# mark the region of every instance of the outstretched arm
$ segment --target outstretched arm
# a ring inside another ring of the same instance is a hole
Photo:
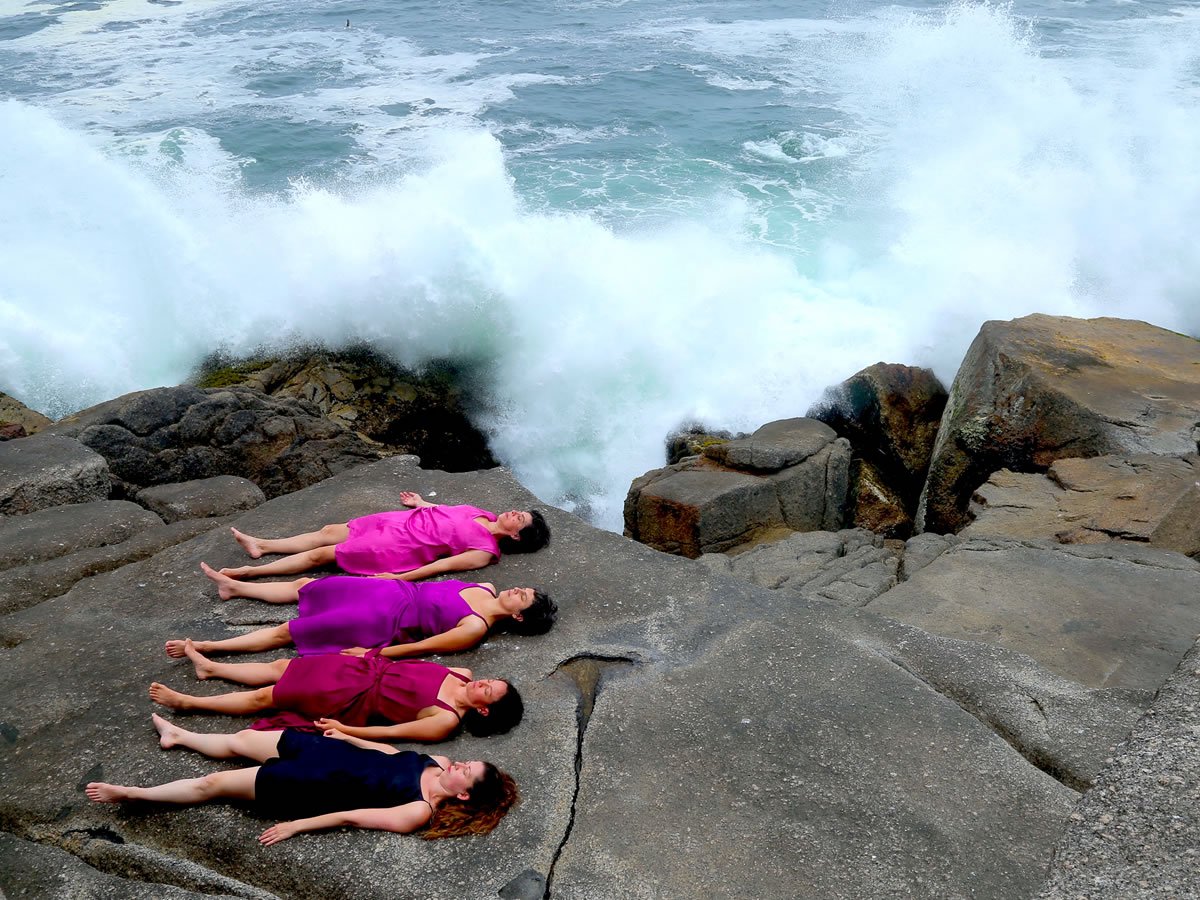
[[[334,720],[324,719],[316,719],[316,726],[323,729],[335,729],[353,737],[365,739],[369,741],[375,739],[390,740],[433,741],[442,740],[453,732],[458,724],[457,716],[443,709],[437,713],[411,722],[385,726],[348,726]]]
[[[400,492],[400,501],[407,507],[412,508],[431,507],[439,505],[428,501],[421,497],[420,493],[409,491]]]
[[[381,656],[392,658],[423,656],[428,654],[457,652],[469,649],[479,644],[487,634],[487,627],[483,620],[473,615],[449,631],[415,642],[384,647],[380,652]],[[342,651],[349,655],[362,655],[358,652]]]
[[[378,751],[389,755],[398,754],[400,750],[390,745],[367,740],[352,736],[339,730],[341,723],[336,723],[337,727],[325,727],[324,736],[340,740],[360,748]],[[334,720],[318,720],[326,722],[334,722]]]
[[[458,554],[440,559],[421,567],[402,573],[384,576],[406,581],[415,581],[430,577],[438,574],[483,568],[493,562],[495,558],[491,553],[481,550],[469,550]]]
[[[265,830],[258,840],[265,846],[278,843],[300,833],[347,826],[401,833],[411,833],[427,823],[432,815],[429,805],[422,801],[414,801],[401,806],[382,809],[363,809],[332,813],[320,816],[279,823]]]

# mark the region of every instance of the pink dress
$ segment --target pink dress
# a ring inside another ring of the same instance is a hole
[[[474,520],[481,517],[493,522],[498,518],[488,511],[465,505],[453,506],[436,506],[380,513],[349,520],[349,538],[335,547],[335,558],[340,568],[347,572],[366,575],[407,572],[444,557],[453,556],[468,550],[482,550],[499,559],[500,551],[496,540],[486,528]]]
[[[330,655],[293,658],[273,690],[274,707],[282,711],[253,723],[250,728],[257,730],[277,730],[287,728],[317,732],[313,720],[323,717],[334,718],[347,725],[360,726],[383,723],[394,724],[414,721],[422,709],[435,706],[458,713],[437,697],[445,678],[451,674],[465,683],[468,678],[437,663],[421,660],[391,660],[381,657],[377,649],[362,657]]]
[[[420,583],[349,576],[330,576],[307,583],[299,591],[299,615],[288,624],[292,640],[301,655],[336,653],[348,647],[380,647],[392,644],[410,643],[449,631],[465,618],[478,615],[461,596],[463,590],[481,585],[455,580]]]

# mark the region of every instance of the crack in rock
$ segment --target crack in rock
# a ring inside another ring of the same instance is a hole
[[[587,729],[600,689],[615,669],[636,665],[638,661],[630,657],[581,654],[564,661],[557,666],[556,672],[563,672],[574,681],[579,695],[577,710],[577,741],[575,761],[575,783],[570,805],[568,821],[561,840],[553,855],[548,872],[544,879],[544,890],[540,893],[501,893],[501,897],[550,900],[555,867],[571,835],[575,822],[576,806],[580,789],[584,742]],[[504,888],[507,889],[531,873],[525,872]],[[532,888],[533,884],[527,879],[526,883]]]

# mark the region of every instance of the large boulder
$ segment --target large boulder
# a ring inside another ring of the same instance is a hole
[[[808,416],[829,424],[839,435],[849,440],[855,452],[855,464],[851,477],[853,506],[851,512],[853,523],[893,537],[909,536],[947,399],[947,391],[931,370],[881,362],[865,368],[837,386],[827,390],[824,398],[809,411]]]
[[[452,658],[483,675],[511,676],[526,696],[526,720],[510,734],[484,740],[461,735],[434,749],[460,759],[490,758],[515,773],[525,800],[488,838],[430,842],[378,833],[346,832],[302,836],[265,850],[255,840],[268,822],[236,806],[213,804],[184,810],[90,805],[80,792],[87,780],[147,783],[219,770],[228,765],[157,747],[145,687],[152,679],[204,693],[227,691],[228,685],[194,682],[189,666],[162,654],[165,637],[227,637],[230,618],[270,620],[280,608],[241,599],[222,603],[196,568],[201,559],[219,567],[245,558],[222,526],[141,562],[80,582],[70,592],[2,618],[6,647],[0,654],[0,827],[14,838],[73,853],[103,874],[212,894],[332,897],[344,891],[351,872],[356,897],[472,900],[499,896],[825,898],[1026,896],[1038,887],[1077,793],[1022,755],[992,724],[879,651],[904,641],[878,634],[883,620],[840,605],[761,588],[597,530],[558,510],[548,510],[555,541],[540,553],[508,557],[472,578],[542,587],[560,604],[560,623],[542,638],[496,635],[478,650]],[[288,534],[394,506],[400,487],[496,510],[536,503],[502,470],[454,475],[418,469],[411,458],[398,457],[363,466],[245,512],[236,524],[249,533]],[[178,716],[192,728],[224,732],[246,722],[219,716]]]
[[[624,506],[625,534],[657,549],[694,558],[703,553],[724,551],[773,533],[840,528],[844,519],[850,454],[848,443],[823,424],[809,419],[790,419],[766,424],[751,436],[706,446],[702,456],[647,473],[633,481]]]
[[[266,498],[259,487],[246,479],[230,475],[224,475],[205,479],[150,487],[137,492],[137,502],[158,514],[166,522],[228,515],[253,508],[264,502]]]
[[[275,397],[301,400],[311,404],[333,422],[388,447],[390,451],[417,454],[427,467],[453,471],[466,471],[496,466],[485,435],[469,420],[470,409],[483,407],[486,398],[477,396],[482,381],[450,363],[430,363],[420,372],[410,371],[365,346],[340,351],[318,350],[296,353],[281,359],[231,361],[218,359],[210,360],[197,379],[200,387],[227,387],[238,385],[256,389]]]
[[[957,531],[968,523],[968,503],[973,492],[994,472],[1004,468],[1019,472],[1043,471],[1058,458],[1138,454],[1177,456],[1196,452],[1200,411],[1200,341],[1141,322],[1104,318],[1086,320],[1033,314],[1010,322],[986,322],[962,362],[950,393],[917,516],[917,528],[941,533]]]
[[[112,478],[105,459],[79,441],[64,436],[46,433],[0,443],[0,516],[22,515],[55,506],[107,499],[112,489]]]
[[[162,524],[160,517],[135,503],[127,501],[104,500],[87,503],[58,506],[23,515],[0,519],[0,571],[57,558],[85,549],[120,543],[141,532]]]
[[[1200,553],[1200,460],[1194,455],[1182,458],[1142,455],[1125,458],[1112,456],[1055,461],[1045,475],[1015,473],[1005,470],[995,473],[974,494],[970,508],[972,523],[959,534],[964,537],[998,536],[1020,538],[1051,538],[1063,543],[1101,543],[1114,540],[1139,542],[1193,556]]]
[[[49,433],[75,438],[105,458],[128,497],[145,487],[232,474],[252,480],[268,496],[277,496],[314,483],[360,463],[381,457],[380,451],[361,436],[325,418],[316,408],[301,400],[273,398],[248,388],[202,390],[191,385],[135,392],[68,416],[54,425]]]

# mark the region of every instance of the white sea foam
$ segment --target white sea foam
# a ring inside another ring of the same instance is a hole
[[[675,218],[615,230],[594,217],[534,213],[515,188],[499,142],[462,114],[421,129],[422,140],[404,140],[408,174],[387,174],[337,189],[298,183],[284,196],[252,195],[241,184],[239,161],[200,128],[135,130],[118,137],[86,126],[68,97],[50,114],[11,100],[0,107],[0,386],[54,415],[138,387],[176,383],[216,343],[241,351],[291,338],[374,342],[408,364],[446,355],[476,362],[490,373],[491,391],[483,417],[499,454],[546,501],[582,503],[613,528],[629,478],[661,462],[663,433],[684,419],[748,429],[774,417],[802,414],[823,387],[878,359],[932,365],[947,381],[982,320],[1034,313],[1127,315],[1195,334],[1200,263],[1191,248],[1191,227],[1200,213],[1200,118],[1192,70],[1200,45],[1200,20],[1180,16],[1170,44],[1122,41],[1118,57],[1044,58],[1020,22],[1000,8],[964,4],[943,15],[892,12],[839,27],[763,26],[758,42],[737,43],[750,25],[693,27],[713,50],[713,63],[818,80],[855,137],[796,128],[742,146],[760,156],[755,172],[711,162],[742,187],[682,198]],[[475,61],[455,56],[442,70],[415,72],[409,91],[472,110],[471,94],[493,96],[505,86],[462,85],[446,73],[470,71]],[[334,117],[380,105],[370,78],[356,92],[333,87],[281,102]],[[770,35],[815,35],[802,64]],[[138,88],[132,66],[116,85],[95,88],[106,102]],[[809,169],[834,166],[818,191],[802,181]],[[389,153],[382,118],[368,159]],[[176,79],[162,85],[188,104]],[[794,234],[792,247],[763,235]],[[413,51],[396,42],[397,59]]]

